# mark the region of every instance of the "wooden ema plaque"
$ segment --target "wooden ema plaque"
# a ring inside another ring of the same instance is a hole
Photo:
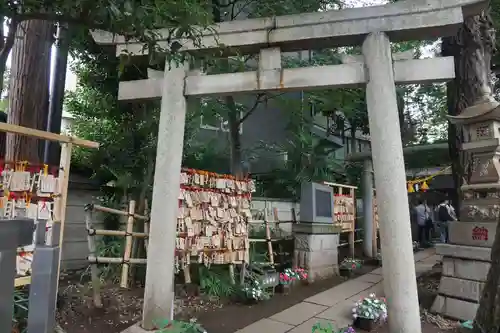
[[[354,229],[355,217],[354,198],[349,195],[335,194],[334,199],[334,224],[338,226],[342,227],[342,232],[352,231]]]
[[[449,239],[450,243],[454,244],[471,246],[486,247],[491,247],[495,238],[497,223],[487,223],[465,222],[449,222]]]

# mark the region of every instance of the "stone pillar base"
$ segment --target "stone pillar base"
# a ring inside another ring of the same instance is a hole
[[[490,257],[491,249],[486,247],[446,244],[437,244],[435,253],[443,255],[443,262],[442,275],[437,296],[432,307],[432,311],[443,315],[449,317],[461,320],[473,320],[476,313],[490,266]]]
[[[339,229],[331,224],[300,223],[293,225],[293,231],[295,239],[294,262],[294,267],[300,267],[308,270],[308,280],[311,282],[339,275],[338,259]]]

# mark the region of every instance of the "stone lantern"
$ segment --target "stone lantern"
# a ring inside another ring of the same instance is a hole
[[[491,263],[491,248],[494,242],[499,212],[500,168],[499,154],[500,140],[500,104],[491,97],[485,97],[472,106],[465,109],[459,116],[449,117],[451,123],[463,126],[464,132],[464,142],[461,149],[469,154],[470,168],[470,177],[462,187],[463,197],[460,213],[460,221],[450,222],[449,227],[449,244],[437,244],[436,249],[437,254],[443,255],[443,270],[437,298],[433,305],[433,310],[446,316],[463,320],[470,320],[474,319]]]

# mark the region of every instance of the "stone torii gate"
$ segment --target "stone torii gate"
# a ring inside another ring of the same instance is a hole
[[[410,225],[400,221],[408,221],[406,180],[396,98],[395,84],[410,84],[445,81],[454,78],[454,63],[452,57],[394,61],[389,41],[431,39],[454,34],[463,21],[464,15],[476,15],[488,2],[483,0],[423,0],[419,1],[404,1],[388,5],[227,22],[216,25],[201,38],[201,47],[197,47],[190,40],[181,40],[181,51],[196,52],[229,48],[243,54],[260,53],[258,71],[211,75],[190,71],[189,67],[166,63],[164,77],[120,83],[120,100],[162,98],[155,173],[142,328],[148,330],[154,329],[154,321],[168,317],[172,311],[173,289],[173,265],[169,258],[174,258],[177,210],[187,97],[274,91],[287,91],[323,88],[365,86],[372,143],[372,154],[379,211],[385,293],[389,300],[389,323],[391,332],[421,333]],[[338,65],[288,69],[281,66],[281,52],[304,50],[361,44],[364,60]],[[143,44],[136,42],[126,42],[124,37],[104,32],[93,32],[97,43],[117,46],[117,56],[124,51],[137,55],[144,54]],[[168,47],[167,38],[158,41],[160,47]],[[169,36],[160,30],[155,33],[160,36]]]

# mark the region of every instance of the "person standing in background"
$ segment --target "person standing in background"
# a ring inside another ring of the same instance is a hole
[[[449,200],[445,198],[441,202],[438,207],[438,224],[440,232],[440,240],[443,244],[448,242],[448,226],[450,221],[457,221],[456,214],[453,207],[450,205]]]
[[[414,211],[415,221],[418,227],[418,240],[421,247],[427,247],[429,244],[429,238],[430,228],[432,225],[430,210],[424,200],[418,199],[416,208],[414,206]]]

